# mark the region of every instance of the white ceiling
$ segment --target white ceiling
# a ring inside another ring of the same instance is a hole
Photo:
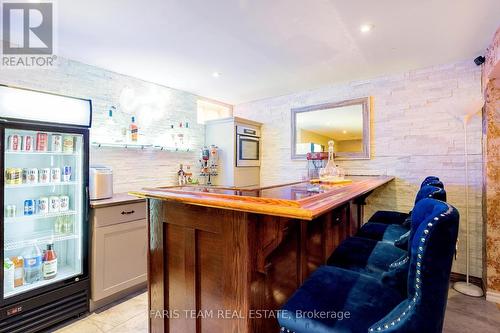
[[[473,58],[483,53],[500,21],[500,0],[349,0],[210,0],[151,0],[147,1],[129,0],[65,0],[58,2],[58,45],[59,55],[143,79],[234,104],[267,97],[280,95],[342,81],[368,78],[426,66]],[[374,24],[374,30],[364,36],[358,29],[362,23]],[[216,70],[223,75],[216,80],[211,74]]]

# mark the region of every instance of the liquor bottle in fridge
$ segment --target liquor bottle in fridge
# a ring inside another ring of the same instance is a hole
[[[34,332],[46,330],[61,322],[88,312],[89,296],[89,261],[88,184],[89,128],[91,124],[91,101],[83,99],[0,85],[0,155],[3,178],[0,199],[4,209],[0,222],[3,243],[0,249],[4,270],[0,271],[0,277],[3,281],[0,294],[0,332]]]

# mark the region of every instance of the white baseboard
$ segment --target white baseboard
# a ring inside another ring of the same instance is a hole
[[[487,291],[486,294],[486,300],[492,302],[499,304],[500,304],[500,292],[492,291]]]

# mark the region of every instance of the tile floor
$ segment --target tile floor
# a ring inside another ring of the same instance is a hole
[[[64,325],[53,332],[60,333],[144,333],[148,332],[147,310],[147,293],[141,293],[132,296],[121,302],[115,303],[103,309],[97,311],[80,320]],[[460,294],[454,290],[450,289],[444,328],[443,332],[448,333],[454,333],[458,332],[463,333],[473,332],[490,333],[498,333],[500,325],[500,305],[488,302],[483,298],[471,298]]]
[[[60,333],[135,333],[148,332],[148,302],[147,291],[141,293],[132,295],[124,300],[117,302],[98,310],[79,320],[71,322],[52,331]]]

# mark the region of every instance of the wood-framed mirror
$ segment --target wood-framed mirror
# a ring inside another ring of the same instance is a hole
[[[364,97],[355,99],[296,108],[291,109],[291,159],[305,159],[308,152],[328,152],[328,141],[333,140],[336,159],[370,159],[370,97]]]

